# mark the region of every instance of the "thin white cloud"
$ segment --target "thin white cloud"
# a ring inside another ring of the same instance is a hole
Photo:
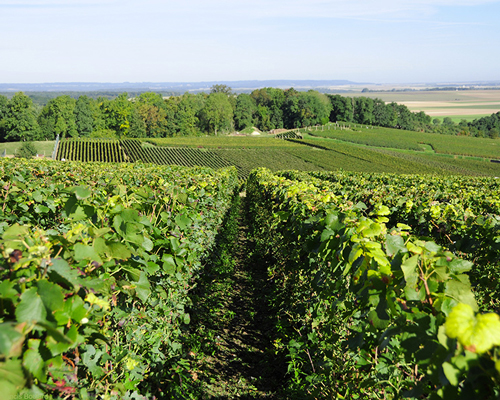
[[[459,7],[466,6],[476,6],[500,2],[499,0],[306,0],[245,0],[241,1],[227,0],[188,0],[178,1],[142,0],[141,6],[147,5],[160,9],[165,9],[175,12],[183,12],[195,14],[200,13],[212,14],[219,13],[226,15],[241,15],[259,17],[295,17],[300,18],[307,17],[350,18],[354,17],[381,16],[390,17],[430,15],[436,13],[440,7],[447,6]]]
[[[116,0],[79,0],[75,1],[53,0],[20,0],[22,1],[14,0],[0,0],[0,6],[5,5],[22,7],[26,7],[33,6],[39,7],[66,6],[79,6],[94,5],[112,3],[120,3]]]
[[[81,8],[100,9],[111,6],[117,13],[142,14],[166,14],[187,20],[198,17],[214,18],[219,21],[224,18],[374,18],[378,20],[382,18],[386,20],[408,18],[415,20],[428,17],[437,14],[442,7],[470,7],[496,3],[500,3],[500,0],[235,0],[143,0],[139,2],[131,0],[77,0],[73,1],[61,0],[0,0],[0,7],[28,9]]]

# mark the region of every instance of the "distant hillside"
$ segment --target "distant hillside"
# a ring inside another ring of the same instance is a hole
[[[129,82],[116,83],[84,82],[46,83],[0,83],[0,92],[16,92],[20,91],[29,92],[58,92],[75,91],[79,92],[90,91],[114,91],[119,92],[130,91],[134,92],[149,91],[159,91],[178,92],[183,93],[187,91],[194,92],[209,91],[212,86],[216,84],[222,84],[230,87],[237,92],[252,91],[252,90],[265,87],[306,89],[327,88],[332,86],[355,85],[363,85],[366,83],[357,83],[345,80],[249,80],[247,81],[218,81],[196,82],[137,82],[133,83]]]

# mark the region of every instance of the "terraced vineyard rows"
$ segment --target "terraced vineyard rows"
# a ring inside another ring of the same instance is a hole
[[[90,161],[97,162],[125,162],[125,155],[120,145],[120,142],[116,140],[74,139],[67,139],[60,142],[57,154],[57,160],[80,161],[86,162]]]
[[[296,145],[286,140],[282,140],[267,136],[262,137],[258,136],[254,137],[250,136],[222,136],[218,137],[211,136],[207,137],[181,137],[158,139],[148,139],[148,142],[152,143],[158,146],[172,147],[176,146],[178,147],[217,148],[221,149],[226,148],[237,148],[241,149],[250,148],[284,148],[295,147]]]
[[[430,145],[436,153],[459,155],[483,157],[496,159],[500,159],[500,141],[484,138],[480,138],[461,136],[450,136],[438,134],[418,132],[413,132],[389,128],[375,127],[372,129],[354,128],[341,130],[332,126],[330,129],[326,129],[322,131],[313,131],[301,130],[301,132],[325,138],[331,138],[371,146],[393,148],[422,151],[422,144]]]
[[[419,174],[462,175],[473,175],[500,176],[500,165],[485,160],[451,159],[440,156],[416,153],[402,153],[385,149],[375,148],[353,145],[338,140],[320,139],[303,139],[300,143],[325,149],[329,151],[331,156],[322,157],[318,154],[311,161],[329,170],[341,169],[360,172],[412,173]],[[290,153],[299,155],[297,150],[291,148]],[[307,153],[303,153],[303,158],[310,157]]]
[[[212,151],[232,165],[240,167],[245,177],[247,177],[251,170],[260,167],[264,167],[274,171],[289,169],[294,169],[306,171],[322,170],[323,168],[315,164],[294,155],[293,152],[298,150],[286,150],[271,148],[269,149],[214,149]]]
[[[483,159],[455,158],[421,152],[405,152],[381,148],[376,148],[353,144],[343,141],[309,136],[303,139],[283,139],[244,137],[214,137],[160,139],[144,141],[136,139],[126,139],[118,141],[80,141],[70,140],[62,142],[57,157],[60,160],[120,162],[144,162],[162,165],[205,166],[212,168],[222,168],[232,165],[236,166],[240,178],[245,179],[251,170],[258,167],[265,167],[274,171],[282,169],[313,170],[345,170],[363,172],[411,173],[447,175],[471,175],[500,176],[500,163],[492,163]]]

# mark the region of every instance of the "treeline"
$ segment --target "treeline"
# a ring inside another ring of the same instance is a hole
[[[34,105],[40,109],[46,105],[49,101],[58,97],[66,95],[76,100],[83,95],[82,91],[71,90],[59,91],[31,91],[27,92],[23,92],[33,100]],[[88,97],[96,100],[100,98],[115,99],[124,91],[110,89],[108,90],[93,90],[85,91],[84,94]],[[177,96],[181,94],[181,92],[169,91],[162,90],[154,93],[160,93],[164,97],[173,96]],[[132,90],[127,92],[129,97],[136,97],[148,90]],[[0,96],[4,95],[8,98],[10,98],[15,94],[10,92],[0,92]]]
[[[10,99],[0,94],[0,141],[54,140],[57,135],[61,137],[154,138],[207,134],[213,135],[224,134],[254,126],[263,131],[282,128],[291,129],[337,121],[352,122],[369,125],[452,134],[497,137],[500,129],[500,113],[468,123],[464,121],[458,124],[445,117],[443,124],[438,118],[433,121],[424,112],[414,113],[405,106],[394,103],[386,104],[381,100],[364,97],[355,98],[323,94],[313,90],[302,92],[293,89],[262,88],[249,93],[234,94],[230,88],[224,85],[214,85],[209,93],[187,94],[165,98],[159,93],[147,92],[133,97],[124,92],[112,100],[103,96],[95,99],[83,94],[76,99],[68,95],[62,95],[49,100],[45,106],[36,105],[30,97],[19,91]]]
[[[500,131],[500,112],[469,122],[463,120],[457,124],[450,117],[445,117],[442,121],[438,118],[431,119],[431,117],[423,112],[412,112],[405,106],[394,102],[387,104],[382,99],[363,97],[346,97],[338,95],[328,95],[332,104],[331,121],[341,121],[416,131],[422,131],[443,134],[498,138]]]

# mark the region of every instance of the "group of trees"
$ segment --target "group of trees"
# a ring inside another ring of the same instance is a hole
[[[497,137],[500,129],[500,113],[468,123],[464,121],[457,125],[450,120],[433,120],[423,112],[413,113],[406,106],[394,103],[386,104],[381,100],[364,97],[346,97],[338,95],[326,95],[313,90],[302,92],[292,89],[263,88],[255,90],[251,93],[234,94],[230,88],[224,85],[214,85],[209,93],[187,94],[163,98],[160,94],[149,92],[130,98],[126,92],[112,99],[101,97],[94,99],[82,94],[76,99],[66,95],[56,96],[43,106],[34,103],[30,97],[21,92],[17,93],[10,99],[0,95],[0,141],[52,140],[58,135],[62,137],[166,137],[202,134],[221,134],[254,126],[264,131],[283,128],[290,129],[339,121],[412,130],[422,130],[442,133]]]
[[[0,96],[0,140],[5,141],[34,140],[53,140],[58,135],[62,137],[156,137],[173,136],[181,134],[190,135],[199,131],[197,115],[204,106],[205,101],[193,95],[163,99],[161,95],[153,93],[144,93],[131,100],[125,92],[112,100],[105,98],[92,99],[83,94],[76,99],[63,95],[50,100],[45,106],[41,107],[33,103],[30,97],[20,92],[15,94],[9,101],[5,96]]]
[[[495,138],[499,137],[500,127],[500,112],[498,113],[469,122],[462,120],[457,124],[450,118],[446,116],[443,120],[436,118],[431,121],[431,117],[423,112],[412,112],[404,105],[398,104],[394,102],[387,104],[380,99],[375,99],[364,97],[346,97],[338,95],[328,95],[331,101],[333,107],[330,117],[331,121],[341,121],[386,127],[417,131],[423,131],[443,134],[460,135]]]
[[[423,112],[413,113],[404,105],[398,104],[394,102],[387,104],[381,99],[374,99],[366,97],[346,97],[338,95],[328,95],[331,101],[333,107],[331,117],[334,120],[386,127],[410,130],[421,130],[431,123],[431,118]]]

